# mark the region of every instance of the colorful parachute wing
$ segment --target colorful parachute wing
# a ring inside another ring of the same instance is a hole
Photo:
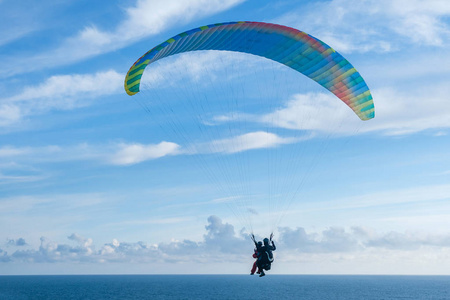
[[[125,89],[128,95],[133,95],[139,92],[140,81],[146,66],[162,58],[179,53],[200,50],[221,50],[241,52],[257,55],[276,61],[290,67],[317,82],[334,94],[351,108],[361,120],[368,120],[374,117],[374,106],[372,96],[367,85],[357,70],[341,55],[325,43],[299,30],[275,24],[256,22],[228,22],[204,26],[181,33],[153,48],[136,61],[127,73],[125,80]]]

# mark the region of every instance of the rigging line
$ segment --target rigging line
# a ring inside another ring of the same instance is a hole
[[[265,61],[261,61],[260,68],[253,68],[252,77],[257,85],[256,92],[257,102],[263,104],[262,107],[267,107],[267,93],[263,93],[265,85],[267,89],[267,84],[264,84],[263,80],[265,80],[265,71],[264,67],[265,65]],[[271,189],[268,183],[265,189],[261,189],[262,195],[258,195],[258,199],[256,205],[257,210],[259,215],[259,218],[263,218],[267,210],[267,207],[269,207],[269,213],[270,211],[270,206],[268,200],[270,193],[270,191],[268,195],[266,189]],[[268,166],[268,159],[267,155],[268,151],[267,146],[269,142],[268,137],[269,130],[266,124],[262,125],[267,128],[264,131],[267,133],[265,137],[266,145],[262,149],[256,150],[260,153],[256,153],[255,156],[257,155],[262,156],[259,161],[265,161],[265,165]],[[258,180],[266,181],[265,177]],[[262,212],[263,216],[260,216]]]
[[[207,173],[214,175],[209,177],[210,178],[216,179],[215,181],[216,187],[218,186],[222,188],[224,196],[225,195],[230,194],[230,193],[229,189],[228,191],[224,188],[220,179],[216,176],[214,171],[211,171],[211,167],[210,169],[208,163],[205,163],[201,165],[204,167],[202,168],[206,169],[206,174],[209,174]],[[237,211],[227,203],[226,204],[227,206],[237,219],[238,219],[242,218],[239,212],[235,212]],[[199,110],[191,104],[193,108],[193,110],[192,115],[196,115],[198,120],[199,119],[200,119],[202,123],[203,118],[198,118],[199,114],[194,112]],[[210,143],[208,145],[210,153],[211,152],[218,153],[219,156],[224,154],[220,154],[220,152],[216,150],[212,150],[211,145],[215,145]],[[199,158],[203,158],[203,157],[200,153]],[[212,141],[211,137],[207,140]],[[196,94],[193,98],[197,98]],[[231,195],[231,197],[236,197],[232,195]],[[210,131],[206,131],[207,133]],[[201,160],[204,161],[204,159]]]
[[[170,119],[170,123],[171,127],[175,134],[185,141],[188,146],[192,144],[188,139],[187,136],[186,131],[185,133],[184,128],[180,128],[181,124],[174,122],[174,121],[173,117]],[[175,109],[171,106],[168,107],[170,108],[165,109],[164,110],[165,106],[159,106],[160,111],[164,112],[165,115],[169,115],[173,116],[173,114],[175,113]],[[147,106],[146,110],[150,113],[150,109]],[[206,164],[199,164],[204,167],[208,165]],[[195,155],[196,158],[200,157],[201,159],[202,155],[199,156]],[[232,213],[235,210],[231,209]],[[234,212],[234,213],[236,217],[236,212]],[[245,222],[241,222],[244,223],[245,225]],[[228,203],[227,204],[229,207]]]
[[[226,155],[221,153],[220,152],[220,151],[216,148],[214,143],[209,142],[208,145],[207,143],[210,152],[216,153],[219,163],[223,163],[221,156]],[[196,115],[199,122],[204,124],[206,123],[199,113],[198,114],[198,110],[199,109],[194,107],[193,110],[197,112],[192,115]],[[229,177],[228,172],[224,171],[222,175],[224,175],[222,177],[229,182],[231,180],[226,178]],[[213,140],[210,134],[210,130],[205,131],[209,141],[213,141]],[[206,103],[209,103],[208,99],[205,93],[200,96],[200,92],[198,92],[201,99],[207,99]],[[194,82],[196,83],[195,87],[197,91],[199,91],[198,82]],[[230,190],[228,189],[229,190],[224,190],[226,191],[225,195],[229,194],[230,196]],[[224,166],[218,169],[219,170],[226,170]],[[208,72],[210,72],[208,68],[204,70],[209,74]],[[231,194],[232,197],[236,197],[238,195],[235,195]],[[200,108],[204,110],[206,110],[204,106]],[[207,78],[211,78],[211,76],[210,76],[206,76]],[[228,184],[229,187],[232,184]],[[211,172],[214,173],[216,172]]]
[[[271,166],[270,167],[272,171],[270,174],[270,183],[272,187],[271,192],[271,209],[277,212],[277,214],[273,213],[272,216],[271,231],[275,231],[276,222],[279,212],[279,205],[281,201],[280,196],[281,190],[284,186],[282,177],[288,174],[282,174],[282,158],[283,150],[287,148],[283,144],[277,147],[269,150],[270,157],[269,158]],[[271,97],[272,106],[269,106],[272,113],[271,128],[277,136],[280,136],[280,114],[276,113],[278,104],[286,98],[287,90],[287,79],[284,70],[276,70],[277,64],[276,66],[273,61],[271,70],[273,83],[272,88],[273,93]]]
[[[247,174],[248,180],[247,178],[248,199],[248,203],[257,213],[261,213],[261,208],[257,206],[261,206],[261,195],[257,195],[259,191],[254,187],[258,185],[255,179],[256,172],[255,174],[256,165],[259,161],[257,157],[258,155],[259,149],[248,150],[244,157],[244,162],[246,165]],[[257,68],[251,68],[251,64],[254,64],[255,60],[259,62],[261,59],[261,64],[257,65],[264,65],[266,59],[257,58],[250,56],[248,58],[252,58],[249,62],[250,70],[253,72],[246,72],[245,77],[249,83],[256,80],[259,85],[260,74],[257,74]],[[247,87],[242,87],[243,96],[246,95],[246,99],[249,107],[253,107],[254,100],[250,93],[252,91]],[[248,52],[253,53],[257,45],[257,39],[251,39],[251,40],[248,46],[249,50]],[[248,133],[251,131],[249,127],[249,121],[244,122],[245,128],[245,132]],[[260,103],[262,98],[259,96],[257,102]],[[255,160],[251,166],[251,160]],[[257,91],[261,92],[260,87]],[[263,151],[265,149],[260,149]],[[250,154],[255,153],[252,155]]]
[[[273,157],[272,162],[273,166],[274,186],[272,195],[273,201],[276,205],[277,212],[278,212],[283,200],[279,197],[287,193],[286,178],[293,177],[289,171],[290,170],[283,165],[290,165],[291,163],[287,164],[286,157],[282,154],[286,153],[289,154],[288,150],[292,147],[289,145],[280,145],[278,149],[271,151]],[[280,121],[281,113],[279,113],[279,109],[275,104],[281,105],[287,98],[288,90],[288,77],[286,77],[287,71],[283,68],[279,69],[276,73],[274,67],[272,71],[274,81],[278,87],[279,101],[273,101],[272,126],[275,133],[280,137],[280,128],[281,130]],[[276,219],[279,215],[279,213],[274,217],[271,230],[274,231],[276,223]]]
[[[236,153],[230,154],[224,154],[225,158],[224,161],[228,161],[224,164],[227,166],[231,166],[230,159],[232,159],[232,157],[239,157],[240,153],[239,152],[235,150]],[[227,99],[231,99],[232,99],[236,97],[233,93],[230,98],[230,93],[227,93],[226,102],[228,109],[222,111],[233,111],[230,107],[230,105],[231,101]],[[235,192],[237,196],[233,198],[238,202],[241,202],[238,200],[244,197],[238,195],[245,195],[245,194],[241,192]],[[230,124],[228,124],[228,129],[230,133],[230,135],[234,136],[236,131],[237,132],[238,131],[233,128],[232,128]],[[228,67],[226,67],[224,71],[228,72]],[[227,172],[231,177],[231,171]],[[223,89],[224,84],[220,85]],[[228,88],[228,90],[235,91],[232,89]],[[230,76],[226,75],[225,77],[227,78]],[[239,205],[236,206],[240,208],[238,209],[241,210]],[[208,76],[209,79],[213,76]],[[222,58],[220,58],[222,62],[223,62]],[[225,169],[229,170],[229,167]],[[245,213],[241,215],[245,216]],[[229,82],[229,80],[226,81]],[[235,184],[232,185],[235,186]]]
[[[248,122],[244,119],[243,115],[245,112],[244,108],[248,103],[249,99],[246,95],[246,89],[244,84],[250,77],[244,72],[243,76],[241,63],[237,69],[237,65],[238,60],[233,60],[231,66],[232,70],[232,74],[241,74],[237,77],[239,78],[238,83],[228,81],[228,89],[232,92],[231,105],[233,105],[234,125],[234,130],[239,133],[241,137],[238,141],[238,148],[242,149],[235,157],[235,162],[239,171],[241,192],[244,196],[240,204],[244,208],[244,213],[248,218],[249,226],[252,226],[253,221],[252,219],[252,215],[249,210],[249,204],[251,203],[254,196],[250,185],[252,180],[250,169],[249,154],[254,151],[251,149],[246,149],[246,140],[244,140],[245,134],[250,133],[247,126]]]
[[[228,121],[226,125],[227,125],[229,138],[234,139],[232,138],[237,137],[237,129],[232,127],[235,122],[235,111],[232,106],[233,102],[236,96],[233,93],[234,89],[230,89],[230,75],[228,71],[228,67],[233,66],[233,60],[228,58],[228,63],[226,67],[224,67],[224,79],[221,86],[223,95],[226,95],[225,99],[226,105],[223,110],[229,116],[231,116],[232,122]],[[234,164],[235,168],[240,168],[237,158],[241,154],[237,151],[235,143],[231,139],[231,147],[233,148],[230,153],[226,154],[227,162],[225,164],[231,168]],[[242,195],[242,197],[236,198],[235,204],[239,209],[242,213],[243,218],[245,219],[245,215],[243,212],[242,199],[245,195],[242,189],[240,184],[235,185],[237,195]],[[238,172],[238,181],[242,182],[242,172]],[[223,65],[223,59],[221,56],[221,61]],[[245,224],[248,222],[246,220]]]
[[[235,162],[239,170],[242,194],[245,195],[240,204],[245,211],[245,213],[248,217],[249,226],[253,227],[252,215],[248,210],[249,205],[254,197],[252,190],[250,186],[252,180],[251,173],[249,156],[252,151],[251,149],[245,149],[244,140],[244,135],[239,140],[239,149],[244,149],[235,155]],[[248,97],[246,95],[246,91],[245,84],[250,77],[244,73],[244,76],[240,75],[239,77],[238,84],[234,83],[232,87],[230,81],[228,89],[232,92],[232,102],[234,105],[233,114],[236,116],[233,118],[234,130],[239,133],[246,134],[249,132],[248,127],[248,122],[244,119],[242,114],[237,115],[240,111],[245,112],[241,107],[241,103],[245,105],[248,101]],[[232,74],[239,74],[236,69],[238,60],[233,60],[232,67]],[[242,67],[237,69],[241,72]]]
[[[306,153],[310,153],[311,151],[310,147],[312,147],[314,141],[301,141],[291,147],[288,147],[288,153],[289,157],[287,161],[292,162],[288,164],[287,174],[294,174],[294,171],[298,170],[301,163],[308,163],[308,160],[303,159]],[[286,186],[289,191],[295,191],[293,192],[289,192],[293,195],[287,194],[286,197],[286,203],[289,203],[289,199],[293,197],[297,193],[295,190],[295,182],[298,182],[298,176],[286,176],[285,183]],[[314,159],[311,163],[311,161],[305,166],[303,174],[302,179],[298,185],[297,189],[303,185],[302,183],[309,175],[314,165]],[[312,114],[313,113],[309,112],[301,118],[300,128],[308,128],[312,121]],[[299,130],[294,130],[295,138],[300,138],[299,133],[303,131]],[[321,114],[322,106],[316,107],[316,112],[319,116]],[[286,207],[286,204],[282,205]]]
[[[294,190],[294,193],[290,197],[285,208],[281,211],[283,211],[282,214],[284,216],[286,212],[292,204],[297,195],[299,191],[303,190],[303,187],[307,181],[310,177],[311,171],[315,168],[321,157],[325,152],[327,147],[327,143],[329,142],[330,133],[329,132],[327,136],[325,139],[326,142],[325,146],[320,145],[319,150],[316,155],[315,155],[312,160],[308,166],[301,179],[300,182]]]
[[[272,62],[271,68],[271,72],[267,72],[267,74],[272,74],[272,84],[268,84],[272,88],[267,90],[268,97],[267,98],[267,106],[271,112],[270,119],[266,123],[268,133],[270,131],[280,137],[279,113],[277,107],[287,90],[284,86],[287,86],[285,76],[283,81],[281,76],[285,74],[281,71],[275,72],[275,67]],[[283,151],[287,147],[282,145],[281,146],[273,147],[268,149],[268,167],[267,171],[268,175],[270,189],[269,190],[269,202],[271,209],[271,214],[274,215],[273,210],[276,205],[277,208],[280,201],[279,196],[282,185],[281,163],[280,163]],[[274,224],[275,220],[271,223]]]
[[[195,115],[197,119],[196,123],[200,123],[198,125],[202,137],[206,137],[208,141],[206,144],[208,148],[208,152],[213,153],[217,153],[214,155],[221,155],[214,145],[212,137],[210,133],[211,128],[207,128],[203,129],[204,124],[208,123],[203,119],[202,114],[203,113],[199,113],[199,110],[203,111],[204,114],[206,114],[205,104],[203,103],[208,103],[208,98],[206,93],[200,93],[200,88],[198,82],[194,81],[192,89],[187,89],[189,90],[185,92],[192,92],[193,94],[195,88],[197,94],[194,94],[193,98],[198,100],[200,108],[194,106],[193,101],[189,100],[192,107],[192,115]],[[209,163],[205,163],[205,166],[209,167]],[[206,99],[207,100],[202,102],[202,99]],[[211,171],[212,174],[216,172]],[[210,77],[209,75],[205,77]],[[205,140],[204,138],[201,140]],[[229,192],[225,193],[228,194]],[[217,168],[216,171],[217,173]]]
[[[232,158],[239,156],[238,152],[234,147],[234,153],[224,153],[224,162],[229,175],[232,178],[231,166],[233,165],[231,162]],[[233,94],[228,93],[224,92],[225,90],[225,84],[223,80],[221,85],[219,85],[223,90],[222,94],[226,95],[225,99],[220,103],[225,102],[228,109],[222,109],[222,111],[228,112],[233,110],[230,107],[230,103],[234,96]],[[244,197],[240,196],[243,195],[242,191],[238,191],[239,187],[234,183],[231,184],[231,179],[230,182],[230,186],[232,185],[234,187],[236,196],[234,199],[236,199],[235,202],[240,202],[239,198],[240,199]],[[230,122],[228,122],[227,127],[228,127],[228,131],[231,136],[235,136],[237,130],[231,127]],[[228,66],[223,69],[228,73]],[[239,205],[236,205],[241,212],[242,210]],[[243,212],[241,216],[245,218],[245,214]],[[226,73],[225,78],[229,78],[228,74]],[[222,56],[220,59],[223,65],[223,61]],[[246,222],[242,223],[246,225]],[[228,82],[230,80],[225,80]]]
[[[178,124],[172,124],[172,126],[171,126],[175,134],[177,135],[186,141],[187,141],[187,145],[189,146],[189,143],[186,138],[182,133],[181,131],[177,131],[176,128],[177,126],[178,128]],[[161,111],[165,111],[161,109],[161,108],[160,106]],[[164,127],[163,129],[165,131],[166,131]],[[147,110],[148,111],[149,111],[148,107]],[[164,105],[163,107],[165,107]],[[159,97],[159,94],[158,95]]]
[[[282,72],[275,72],[277,65],[272,60],[266,69],[270,67],[270,69],[266,71],[267,75],[267,80],[271,81],[271,84],[266,85],[269,87],[267,101],[268,112],[270,115],[270,119],[267,123],[267,131],[275,135],[275,138],[283,138],[278,129],[278,124],[276,111],[282,97],[280,97],[284,91],[283,81],[281,80]],[[283,144],[279,145],[275,144],[273,147],[269,147],[267,152],[269,164],[268,168],[268,177],[270,189],[269,190],[269,197],[270,219],[271,221],[269,230],[273,230],[274,223],[278,213],[277,207],[279,200],[278,198],[281,174],[280,171],[279,155],[283,148]]]
[[[339,125],[340,126],[334,127],[335,130],[329,131],[325,140],[325,143],[323,147],[321,147],[319,154],[314,157],[313,162],[309,167],[310,170],[315,169],[317,165],[321,160],[321,159],[327,151],[328,148],[331,142],[331,140],[334,140],[334,136],[336,136],[342,127],[344,122],[346,119],[345,118],[341,118]],[[286,213],[286,212],[292,204],[295,198],[298,193],[303,187],[307,179],[305,175],[302,179],[301,183],[297,188],[294,194],[288,203],[288,204],[285,210],[283,210],[283,217]],[[319,174],[315,176],[318,178],[320,174]]]

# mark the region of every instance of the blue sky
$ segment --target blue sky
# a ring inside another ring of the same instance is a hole
[[[173,273],[247,273],[252,263],[253,247],[246,233],[253,230],[260,238],[274,230],[278,246],[273,273],[390,274],[449,274],[450,266],[450,122],[449,83],[450,5],[447,1],[363,1],[349,0],[315,1],[172,0],[160,1],[16,1],[0,0],[0,91],[0,274]],[[206,24],[241,20],[271,22],[293,27],[319,38],[346,57],[364,77],[374,96],[376,118],[362,123],[342,102],[313,82],[275,63],[249,55],[218,52],[190,53],[167,58],[148,68],[143,78],[144,91],[130,98],[123,89],[123,78],[133,62],[152,47],[178,33]],[[208,107],[207,113],[199,113],[199,103]]]

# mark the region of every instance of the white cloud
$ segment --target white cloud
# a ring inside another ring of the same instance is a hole
[[[225,10],[244,1],[242,0],[227,0],[223,1],[215,0],[192,0],[188,1],[170,0],[164,2],[151,0],[138,0],[136,6],[132,7],[126,9],[127,13],[127,18],[118,28],[116,34],[119,39],[121,35],[126,34],[128,40],[143,37],[161,32],[174,24],[181,24],[186,23],[194,19],[213,14]]]
[[[11,157],[29,154],[31,150],[30,148],[17,148],[10,146],[4,146],[0,148],[0,157]]]
[[[316,131],[345,135],[359,133],[376,132],[387,135],[404,135],[432,129],[437,131],[436,136],[444,136],[441,129],[450,127],[450,107],[448,103],[448,94],[450,90],[448,86],[439,84],[423,88],[421,86],[413,88],[408,91],[400,91],[390,88],[376,89],[372,90],[375,106],[375,119],[363,122],[344,104],[331,93],[318,93],[296,94],[286,101],[283,106],[272,112],[264,115],[241,114],[237,113],[230,117],[217,116],[214,120],[222,122],[249,121],[262,123],[277,127],[299,130]]]
[[[8,145],[0,148],[0,163],[8,164],[8,169],[18,169],[16,170],[31,169],[25,167],[26,164],[35,163],[58,162],[74,160],[88,160],[99,159],[113,149],[118,149],[118,144],[115,144],[103,146],[93,146],[86,144],[77,144],[79,145],[67,146],[52,145],[39,147],[16,147]]]
[[[450,15],[450,8],[447,1],[443,0],[436,0],[424,2],[419,0],[411,1],[401,0],[403,1],[387,1],[382,4],[388,4],[393,18],[397,17],[399,20],[395,24],[394,30],[403,35],[411,39],[416,43],[420,44],[440,46],[446,42],[450,36],[450,31],[443,19]]]
[[[26,117],[38,114],[42,114],[54,110],[68,110],[79,107],[89,105],[89,101],[96,97],[104,95],[109,95],[121,91],[123,87],[123,75],[112,70],[90,74],[58,75],[49,78],[44,82],[38,85],[26,87],[21,93],[12,97],[1,99],[3,103],[0,107],[0,126],[6,127],[18,123]]]
[[[370,254],[373,248],[378,251],[387,250],[392,250],[398,253],[404,252],[416,251],[426,249],[431,253],[439,248],[450,248],[450,234],[435,234],[416,232],[398,232],[392,231],[384,233],[358,226],[347,229],[340,227],[332,227],[319,232],[315,232],[307,233],[305,229],[301,227],[295,228],[280,228],[280,244],[286,252],[291,249],[300,253],[309,253],[313,254],[328,253],[365,253]]]
[[[68,236],[68,239],[71,240],[78,242],[79,244],[80,245],[85,248],[88,248],[92,246],[93,242],[91,238],[86,238],[79,235],[75,233],[71,234],[73,235]]]
[[[357,238],[350,232],[346,232],[345,228],[334,227],[324,230],[320,233],[307,233],[304,228],[299,227],[295,229],[287,228],[280,228],[280,241],[284,247],[298,250],[299,252],[314,253],[341,252],[350,252],[357,251],[360,246]]]
[[[450,29],[444,19],[450,15],[450,7],[445,0],[422,1],[418,0],[399,0],[395,1],[385,0],[369,0],[365,1],[351,0],[333,0],[327,1],[315,2],[307,6],[276,19],[275,21],[304,31],[325,41],[339,52],[351,52],[356,51],[365,52],[369,51],[382,52],[391,51],[402,48],[401,42],[414,43],[420,45],[445,46],[448,42],[450,35]]]
[[[407,92],[399,91],[389,88],[381,89],[373,91],[376,113],[375,120],[365,123],[363,131],[380,131],[386,134],[395,135],[407,134],[430,129],[441,131],[441,129],[450,127],[450,107],[448,104],[448,92],[450,92],[450,88],[443,84],[437,84],[424,87],[420,86],[412,88]]]
[[[111,94],[116,92],[123,87],[123,74],[120,74],[113,70],[107,70],[109,71],[98,72],[94,74],[84,74],[58,75],[52,76],[43,83],[39,85],[35,86],[26,87],[23,92],[5,100],[12,102],[17,102],[41,99],[62,99],[67,98],[71,99],[75,97],[86,96],[94,96]],[[60,103],[61,107],[71,107],[72,103],[64,103]],[[54,106],[58,104],[54,103],[48,104],[44,102],[42,104],[45,108],[45,105]]]
[[[53,145],[41,147],[22,147],[4,146],[0,148],[0,163],[8,164],[11,173],[13,171],[33,172],[33,168],[23,166],[47,163],[58,163],[68,161],[75,161],[92,160],[101,163],[121,165],[126,165],[138,163],[146,160],[159,158],[168,155],[173,155],[178,154],[178,145],[173,143],[165,142],[160,142],[162,143],[145,145],[137,144],[113,143],[101,145],[91,145],[86,143],[66,146],[59,146]],[[7,179],[9,175],[11,180],[16,176],[21,177],[18,175],[14,175],[2,174],[3,179]]]
[[[61,65],[68,64],[104,53],[113,51],[124,47],[144,38],[161,32],[177,24],[185,24],[190,21],[226,10],[244,1],[245,0],[168,0],[164,1],[146,0],[138,0],[135,5],[125,9],[126,14],[125,19],[118,24],[114,30],[106,31],[99,29],[94,25],[89,26],[78,32],[78,34],[67,39],[55,50],[39,54],[33,57],[29,57],[23,65],[16,63],[2,67],[1,74],[10,75],[20,72],[29,71]],[[33,60],[33,64],[28,63]]]
[[[126,242],[115,239],[97,248],[92,239],[74,233],[67,238],[76,244],[67,244],[56,242],[44,237],[40,238],[40,245],[38,249],[34,249],[23,241],[18,249],[11,253],[0,249],[1,258],[0,263],[77,263],[81,262],[94,264],[117,263],[150,263],[177,264],[189,262],[196,264],[204,264],[213,262],[227,264],[231,261],[250,265],[252,261],[250,256],[253,246],[249,237],[241,232],[237,234],[232,224],[224,223],[218,216],[210,216],[205,227],[206,233],[200,241],[174,239],[170,242],[150,244],[142,241],[136,242]],[[286,227],[280,228],[275,240],[277,248],[275,252],[277,266],[286,262],[298,266],[304,263],[305,259],[318,266],[324,261],[331,263],[343,263],[358,260],[359,267],[370,273],[377,269],[371,269],[371,263],[375,260],[382,264],[380,253],[393,257],[402,257],[418,268],[428,254],[427,262],[432,263],[439,258],[429,256],[437,251],[447,251],[450,246],[450,234],[434,234],[419,232],[380,232],[359,226],[355,226],[350,228],[332,227],[319,231],[308,231],[303,227],[291,228]],[[384,267],[388,267],[390,262],[385,262]],[[18,246],[11,243],[8,247]],[[293,272],[291,267],[288,271]]]
[[[174,240],[170,243],[148,244],[144,242],[137,242],[133,243],[123,242],[115,239],[110,243],[105,244],[97,250],[92,240],[75,233],[69,236],[68,239],[77,242],[76,246],[59,243],[41,236],[39,249],[34,249],[18,250],[9,255],[7,253],[3,254],[3,258],[0,262],[19,262],[38,263],[49,262],[53,263],[60,262],[88,262],[95,263],[118,262],[161,262],[172,263],[188,261],[205,262],[211,259],[217,259],[226,254],[228,258],[230,254],[234,257],[246,257],[240,251],[246,246],[249,241],[245,240],[243,236],[236,236],[233,225],[227,223],[223,223],[221,219],[215,216],[210,216],[206,228],[207,232],[204,237],[203,241],[198,242],[187,240],[180,241]]]
[[[333,94],[317,93],[309,93],[307,94],[297,94],[293,96],[286,102],[284,106],[273,112],[256,118],[260,122],[267,123],[271,123],[275,126],[291,129],[304,130],[316,130],[325,131],[342,130],[337,124],[344,123],[342,126],[346,126],[343,120],[348,120],[353,123],[357,119],[347,107],[338,99]]]
[[[299,140],[292,138],[286,138],[280,137],[275,134],[266,132],[258,131],[260,132],[253,132],[237,136],[232,138],[212,141],[208,145],[211,152],[215,152],[234,153],[254,149],[269,148],[276,147],[283,144],[288,144],[297,142]]]
[[[3,127],[8,126],[12,124],[18,123],[21,119],[22,115],[21,109],[19,106],[12,104],[4,104],[0,105],[0,127]]]
[[[93,160],[102,163],[117,165],[131,165],[167,156],[218,153],[235,153],[255,149],[275,147],[285,144],[298,142],[299,138],[284,138],[274,134],[265,132],[252,132],[231,138],[211,141],[204,143],[186,145],[184,149],[178,144],[171,142],[163,141],[157,144],[123,143],[125,142],[95,145],[91,145],[86,143],[68,146],[63,146],[53,145],[42,147],[14,147],[9,145],[0,147],[0,163],[8,164],[10,169],[23,169],[23,164],[50,163],[57,163],[66,161],[89,160]],[[12,180],[14,176],[0,173],[1,177]],[[22,179],[33,179],[26,176]],[[36,177],[36,179],[45,177]],[[19,180],[20,176],[15,179]]]
[[[154,145],[130,144],[119,144],[120,151],[119,149],[116,154],[114,154],[111,160],[112,164],[123,165],[129,165],[139,163],[147,160],[159,158],[169,155],[174,155],[179,154],[179,145],[169,142],[164,142]]]
[[[70,110],[90,105],[93,99],[101,96],[124,93],[123,86],[124,75],[112,70],[88,74],[54,75],[39,84],[25,87],[21,93],[10,97],[1,99],[0,112],[0,127],[10,127],[16,125],[20,125],[23,120],[29,117],[46,113],[55,110]],[[214,52],[205,52],[200,55],[196,53],[189,53],[170,58],[162,65],[156,64],[144,72],[142,88],[144,95],[146,89],[167,87],[167,85],[180,87],[180,81],[190,80],[198,84],[204,84],[205,71],[208,75],[208,79],[214,81],[215,71],[228,68],[233,64],[240,64],[245,63],[255,67],[259,60],[247,55],[216,51]],[[236,76],[243,76],[244,74],[235,74],[228,77],[229,81]]]
[[[0,174],[0,184],[4,185],[7,184],[16,183],[33,182],[42,180],[46,178],[45,176],[29,175],[5,175],[1,173]]]

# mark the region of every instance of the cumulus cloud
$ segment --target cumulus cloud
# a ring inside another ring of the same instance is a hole
[[[24,262],[33,263],[52,262],[79,262],[102,263],[120,262],[137,263],[172,263],[191,262],[200,263],[236,261],[243,262],[248,260],[248,251],[252,249],[252,244],[248,236],[242,232],[236,233],[233,224],[225,223],[217,216],[210,216],[205,227],[206,231],[201,241],[183,240],[173,240],[167,243],[151,244],[142,241],[136,242],[126,242],[115,239],[97,248],[91,238],[86,238],[75,233],[68,237],[74,244],[59,243],[44,237],[40,238],[40,245],[38,249],[21,249],[9,254],[5,250],[0,250],[0,262]],[[276,254],[282,260],[285,255],[289,256],[306,254],[323,255],[344,253],[365,253],[370,256],[373,250],[383,251],[387,250],[399,253],[415,251],[426,249],[450,248],[450,234],[437,235],[414,232],[388,232],[384,233],[358,226],[349,228],[332,227],[319,231],[308,231],[302,227],[293,228],[283,227],[279,228],[276,239],[277,249]]]
[[[27,245],[27,244],[23,238],[19,238],[15,240],[13,239],[8,239],[7,243],[8,245],[17,246],[23,246]]]
[[[38,250],[31,249],[21,250],[16,251],[11,254],[11,258],[14,260],[41,263],[52,262],[80,261],[89,261],[89,257],[93,252],[92,245],[79,245],[73,246],[65,244],[60,244],[44,237],[40,237],[40,245]]]
[[[295,229],[285,228],[280,228],[280,239],[286,247],[297,249],[301,252],[322,253],[347,252],[358,250],[359,243],[352,232],[346,232],[344,228],[332,227],[321,232],[320,234],[316,233],[307,233],[305,229],[300,227]]]
[[[12,261],[11,257],[9,256],[7,252],[1,249],[0,250],[0,263],[2,263],[3,261],[3,263]]]
[[[378,233],[373,230],[358,226],[347,229],[340,227],[331,227],[320,232],[313,232],[309,233],[302,227],[294,228],[279,228],[280,234],[280,241],[284,248],[296,250],[301,253],[329,253],[362,252],[372,249],[385,249],[403,251],[412,251],[427,247],[446,248],[450,247],[450,234],[437,235],[412,232],[396,232]]]
[[[211,215],[208,219],[208,225],[205,227],[207,232],[202,241],[198,241],[184,240],[180,241],[174,240],[168,243],[150,244],[141,241],[137,242],[122,242],[116,239],[111,242],[103,245],[97,250],[91,238],[86,238],[75,233],[67,238],[77,244],[72,245],[56,242],[44,237],[40,237],[40,245],[38,249],[32,249],[18,250],[9,255],[8,252],[0,253],[3,257],[0,261],[4,262],[17,261],[39,263],[48,262],[52,263],[61,262],[88,262],[95,263],[118,262],[167,262],[171,263],[189,261],[205,262],[211,259],[221,259],[223,254],[234,255],[233,258],[244,257],[240,250],[248,246],[248,242],[243,235],[236,235],[233,225],[224,222],[219,218]]]
[[[418,0],[409,1],[403,0],[396,1],[382,0],[370,0],[366,1],[350,0],[317,1],[300,10],[291,12],[275,20],[276,21],[305,31],[325,41],[341,52],[368,51],[385,52],[401,49],[400,43],[434,46],[443,46],[448,45],[450,34],[450,29],[445,21],[450,14],[450,8],[445,0],[422,1]]]
[[[209,224],[205,226],[207,233],[204,237],[204,244],[206,248],[221,253],[232,253],[239,254],[242,248],[246,246],[247,242],[243,238],[242,236],[238,238],[235,233],[234,226],[230,224],[226,223],[224,224],[220,218],[216,216],[211,216],[207,219]]]
[[[80,246],[84,247],[86,248],[91,246],[93,241],[89,238],[85,238],[75,233],[71,234],[73,235],[68,236],[68,239],[71,240],[78,242]]]

